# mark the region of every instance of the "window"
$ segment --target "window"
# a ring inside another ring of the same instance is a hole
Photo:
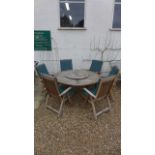
[[[60,27],[67,27],[71,28],[69,27],[78,28],[84,28],[84,0],[60,0]]]
[[[121,0],[115,0],[114,8],[113,21],[112,28],[121,28]]]

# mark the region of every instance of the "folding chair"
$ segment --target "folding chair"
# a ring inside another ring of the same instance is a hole
[[[106,78],[111,76],[115,76],[115,78],[113,84],[115,87],[116,82],[118,79],[119,74],[120,72],[117,66],[113,66],[107,76],[101,76],[102,78]],[[110,96],[113,101],[114,101],[112,93],[110,91]]]
[[[120,71],[117,66],[113,66],[111,69],[111,71],[110,71],[108,76],[115,76],[114,85],[115,86],[117,81],[119,80]],[[111,93],[111,95],[113,101],[113,97]]]
[[[46,101],[45,103],[46,107],[54,112],[56,112],[58,115],[58,117],[62,116],[63,109],[63,105],[68,99],[70,102],[69,95],[70,90],[71,92],[71,87],[65,88],[64,90],[64,87],[58,86],[58,84],[56,78],[48,75],[44,75],[43,73],[42,77],[42,81],[47,92]],[[53,98],[57,99],[60,105],[58,109],[57,109],[52,106],[48,105],[48,103],[49,97],[53,97]]]
[[[40,64],[35,67],[35,69],[39,78],[39,79],[42,84],[42,77],[43,73],[45,75],[50,75],[47,68],[45,64],[43,63],[44,64]],[[42,93],[45,93],[45,97],[46,95],[46,90],[43,86]],[[52,74],[51,76],[53,76]]]
[[[93,111],[94,117],[96,119],[98,118],[96,117],[103,113],[109,111],[111,108],[111,103],[109,98],[110,92],[110,91],[112,88],[115,77],[116,76],[110,76],[112,77],[105,78],[100,80],[99,84],[93,88],[90,89],[84,88],[83,89],[85,93],[83,93],[87,96],[86,99],[87,102],[91,103]],[[108,103],[108,106],[105,108],[97,112],[96,111],[95,105],[97,102],[98,101],[103,100],[101,99],[106,99]]]
[[[117,66],[113,66],[111,69],[111,71],[110,71],[108,76],[110,76],[117,75],[119,72],[119,70]]]
[[[73,69],[72,60],[70,59],[63,59],[65,60],[60,60],[60,65],[61,71],[72,70]]]
[[[41,78],[41,74],[45,74],[49,75],[49,73],[45,64],[41,64],[37,65],[35,69],[36,69],[37,72],[39,77]]]
[[[92,62],[89,70],[100,74],[102,69],[103,61],[99,60],[92,60]]]

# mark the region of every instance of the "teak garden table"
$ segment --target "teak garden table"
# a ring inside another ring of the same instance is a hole
[[[96,73],[91,71],[85,70],[67,70],[69,71],[65,71],[57,73],[56,76],[58,83],[59,83],[70,86],[75,87],[83,87],[95,84],[96,83],[99,81],[99,77],[101,77]]]

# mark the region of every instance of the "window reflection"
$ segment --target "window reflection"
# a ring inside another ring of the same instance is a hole
[[[84,3],[72,3],[66,2],[64,3],[60,3],[60,26],[63,27],[84,27]]]

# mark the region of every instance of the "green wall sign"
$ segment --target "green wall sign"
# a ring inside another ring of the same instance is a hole
[[[40,31],[36,30],[38,31],[34,31],[34,50],[37,51],[51,51],[52,50],[51,43],[51,36],[50,31],[46,31],[42,30],[44,31]]]

